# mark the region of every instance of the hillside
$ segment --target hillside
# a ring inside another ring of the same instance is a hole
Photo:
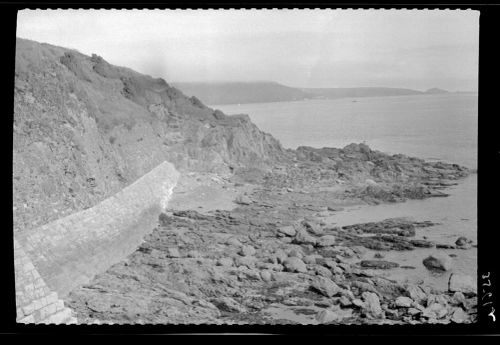
[[[181,90],[186,94],[190,96],[195,96],[205,103],[213,105],[247,103],[254,103],[275,102],[301,100],[312,96],[307,93],[298,89],[286,86],[273,82],[223,82],[219,83],[173,83],[173,85]]]
[[[186,96],[163,80],[143,75],[126,68],[113,66],[97,55],[87,56],[76,51],[17,38],[16,50],[14,115],[13,132],[13,168],[14,228],[30,228],[92,206],[126,186],[165,160],[173,163],[178,170],[187,171],[228,172],[240,166],[265,166],[269,163],[284,158],[285,154],[279,142],[269,135],[260,131],[247,116],[227,116],[204,105],[196,98]]]

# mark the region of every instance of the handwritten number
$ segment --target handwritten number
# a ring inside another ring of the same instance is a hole
[[[495,310],[492,306],[492,311],[487,315],[490,316],[491,316],[493,320],[494,323],[496,320],[496,318],[494,314]]]

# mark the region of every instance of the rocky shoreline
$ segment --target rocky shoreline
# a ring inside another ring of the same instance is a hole
[[[166,212],[160,215],[158,227],[144,239],[144,243],[124,261],[113,266],[86,285],[76,289],[69,295],[68,305],[76,311],[80,323],[130,323],[195,324],[199,323],[302,324],[369,324],[470,323],[476,320],[477,295],[474,279],[460,274],[451,273],[447,291],[389,280],[381,273],[398,267],[412,269],[384,259],[384,254],[391,251],[409,252],[419,248],[461,248],[468,251],[474,244],[466,238],[457,238],[455,245],[414,238],[421,228],[435,226],[433,222],[399,218],[388,219],[378,222],[352,224],[339,227],[328,223],[325,219],[340,214],[345,206],[357,204],[374,204],[446,196],[442,191],[470,173],[468,169],[453,164],[431,163],[401,155],[391,156],[370,149],[364,144],[352,144],[343,149],[323,149],[299,148],[290,162],[265,171],[256,169],[236,168],[231,175],[186,174]],[[424,259],[423,265],[437,274],[448,274],[450,269],[450,257],[445,252]],[[232,205],[214,202],[222,195],[234,197]],[[367,250],[377,251],[372,259],[361,258]],[[195,201],[206,194],[206,198],[197,205]]]

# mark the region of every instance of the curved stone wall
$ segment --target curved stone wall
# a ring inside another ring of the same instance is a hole
[[[74,288],[89,281],[95,275],[104,271],[112,265],[122,260],[129,254],[134,251],[141,242],[144,235],[150,232],[156,226],[159,213],[165,208],[178,179],[178,173],[170,163],[164,162],[115,195],[88,209],[36,228],[15,233],[16,283],[16,296],[26,304],[32,297],[21,296],[26,286],[22,281],[34,280],[30,272],[27,280],[22,278],[31,266],[27,261],[32,261],[33,272],[41,277],[46,290],[57,293],[59,298],[63,298]]]

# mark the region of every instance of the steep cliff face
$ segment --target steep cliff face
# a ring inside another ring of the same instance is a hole
[[[288,159],[279,142],[269,135],[260,131],[247,116],[229,116],[205,106],[195,97],[188,98],[162,80],[143,75],[126,68],[113,66],[96,55],[90,57],[69,49],[18,39],[16,51],[13,166],[14,230],[35,227],[91,206],[120,190],[165,160],[173,163],[178,170],[225,172],[240,166],[268,166],[273,162]]]

